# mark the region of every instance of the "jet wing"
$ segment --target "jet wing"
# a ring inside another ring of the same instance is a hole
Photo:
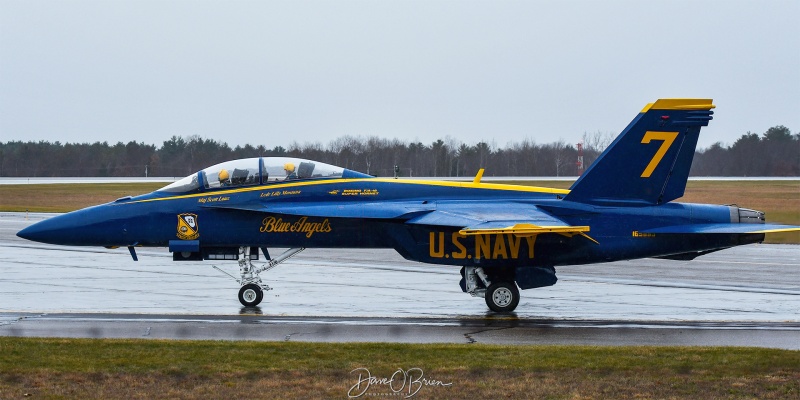
[[[506,234],[513,234],[517,236],[529,236],[547,233],[556,233],[568,236],[581,235],[597,243],[585,233],[591,229],[587,226],[573,226],[547,213],[533,205],[521,203],[511,203],[507,202],[495,203],[477,202],[473,203],[441,203],[437,204],[436,210],[411,219],[405,223],[412,224],[442,226],[461,228],[458,232],[463,235]]]
[[[407,221],[407,223],[412,224],[456,227],[460,228],[473,227],[484,229],[504,227],[520,223],[528,223],[538,225],[547,225],[568,226],[569,224],[547,213],[534,205],[526,203],[502,201],[452,201],[446,202],[440,201],[435,204],[435,210]]]
[[[647,230],[640,231],[640,233],[665,234],[749,234],[787,232],[796,231],[800,231],[800,226],[794,226],[775,224],[756,224],[743,223],[739,224],[704,224],[682,225],[656,228]]]

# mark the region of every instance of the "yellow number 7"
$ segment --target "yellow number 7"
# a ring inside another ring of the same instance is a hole
[[[641,175],[642,178],[649,178],[664,156],[678,135],[678,132],[667,132],[647,131],[644,136],[641,142],[643,144],[647,144],[654,140],[662,141],[661,145]]]

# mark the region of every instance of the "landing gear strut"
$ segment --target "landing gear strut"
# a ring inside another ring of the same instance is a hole
[[[256,307],[263,299],[263,292],[273,289],[261,281],[260,273],[265,272],[277,266],[305,249],[306,248],[291,248],[262,266],[253,265],[250,256],[251,248],[246,246],[239,249],[239,258],[240,280],[215,266],[215,268],[236,280],[241,286],[238,296],[240,303],[246,307]],[[269,257],[266,253],[265,256]]]

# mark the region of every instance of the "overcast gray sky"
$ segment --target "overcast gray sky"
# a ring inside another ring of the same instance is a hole
[[[800,1],[550,1],[546,2],[450,1],[0,1],[0,140],[59,140],[63,142],[140,141],[159,145],[173,135],[198,135],[236,145],[288,146],[292,141],[326,143],[342,135],[380,136],[429,143],[447,135],[465,142],[492,141],[499,146],[529,138],[543,144],[562,139],[575,144],[584,132],[620,131],[646,103],[665,97],[711,97],[717,106],[714,122],[701,133],[701,148],[718,141],[729,143],[748,131],[761,133],[773,125],[783,125],[800,132]]]

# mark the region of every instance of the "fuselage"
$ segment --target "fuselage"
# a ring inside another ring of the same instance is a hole
[[[562,200],[568,190],[509,185],[370,178],[351,179],[315,179],[277,182],[232,188],[216,188],[181,194],[158,191],[60,215],[23,230],[19,235],[36,241],[66,245],[115,247],[128,246],[166,247],[179,241],[194,240],[203,248],[274,247],[336,248],[393,248],[408,259],[437,264],[518,267],[581,264],[709,251],[763,240],[763,234],[741,235],[705,235],[697,237],[675,234],[655,235],[640,232],[665,226],[732,222],[732,208],[728,206],[670,203],[656,206],[624,207],[589,205]],[[590,226],[589,238],[552,233],[526,236],[499,234],[465,236],[454,227],[405,223],[416,214],[443,208],[450,210],[462,207],[474,212],[482,207],[510,207],[514,205],[532,205],[551,214],[572,225]],[[407,210],[392,218],[378,217],[366,205],[398,203]],[[314,216],[314,207],[357,207],[365,204],[363,213],[348,211],[345,216]]]

